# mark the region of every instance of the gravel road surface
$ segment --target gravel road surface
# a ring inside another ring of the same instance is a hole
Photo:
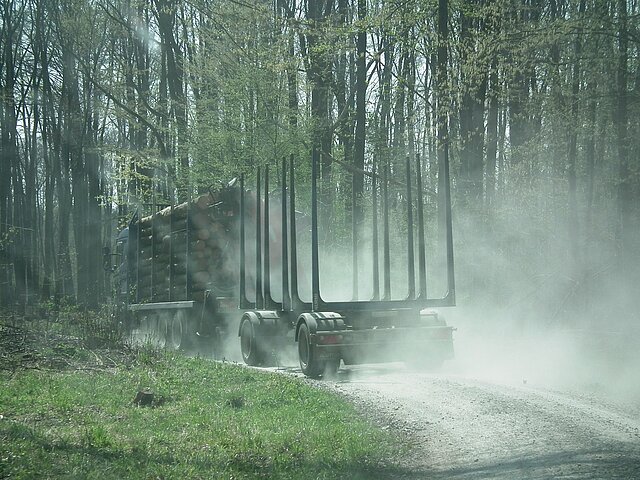
[[[563,478],[590,479],[640,479],[640,373],[639,362],[598,362],[584,360],[584,352],[578,352],[566,338],[549,338],[536,342],[529,338],[520,343],[488,340],[466,342],[464,336],[457,344],[458,356],[437,373],[426,373],[409,369],[401,363],[342,367],[336,378],[310,382],[342,394],[383,428],[398,432],[410,446],[409,453],[400,459],[397,479],[540,479]],[[303,376],[296,367],[276,369],[297,376]],[[627,365],[625,372],[620,370],[620,364]],[[509,344],[508,350],[496,346]]]
[[[520,384],[498,384],[454,374],[427,374],[408,371],[401,365],[351,367],[340,374],[338,379],[325,382],[325,386],[344,395],[385,428],[401,431],[412,447],[410,453],[400,460],[404,478],[496,478],[513,479],[563,478],[640,479],[640,419],[632,409],[591,395],[563,392]]]

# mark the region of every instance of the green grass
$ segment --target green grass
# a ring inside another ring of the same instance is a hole
[[[252,370],[241,366],[141,350],[129,365],[103,370],[52,370],[20,369],[0,376],[0,478],[167,479],[265,478],[318,479],[345,478],[384,478],[390,456],[397,452],[393,438],[360,418],[352,407],[334,395],[311,387],[300,380],[280,375]],[[139,407],[133,404],[136,392],[149,387],[160,400],[156,407]]]

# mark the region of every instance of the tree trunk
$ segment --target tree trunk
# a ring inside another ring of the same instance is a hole
[[[580,60],[582,52],[582,29],[578,28],[575,39],[574,46],[574,60],[571,71],[571,105],[570,112],[571,124],[569,128],[569,140],[567,162],[568,200],[568,235],[570,246],[570,253],[572,260],[574,274],[579,274],[578,269],[580,258],[579,233],[579,229],[577,205],[577,185],[576,172],[577,140],[579,120],[579,112],[578,105],[580,89]],[[580,18],[584,18],[585,7],[586,3],[585,0],[580,0],[579,12]]]
[[[70,98],[71,93],[69,89],[74,87],[70,84],[69,71],[65,78],[64,71],[70,67],[63,68],[63,80],[59,119],[57,132],[60,154],[56,156],[56,161],[54,165],[54,170],[59,176],[56,180],[59,212],[58,217],[58,232],[59,236],[58,253],[59,278],[56,284],[57,296],[61,298],[66,297],[75,297],[75,293],[70,255],[70,232],[71,226],[70,219],[72,207],[70,172],[73,153],[77,160],[77,152],[72,151],[73,128],[71,123],[73,119],[70,112],[71,105]],[[63,60],[63,66],[72,61],[68,52]]]
[[[308,77],[311,84],[311,108],[313,148],[319,152],[321,178],[319,192],[319,201],[320,205],[319,216],[320,231],[326,236],[331,232],[331,220],[333,213],[333,199],[331,159],[332,149],[332,131],[330,127],[329,110],[329,91],[331,83],[331,63],[320,33],[326,20],[333,7],[333,0],[308,0],[308,6],[307,17],[310,22],[310,32],[307,38],[309,59],[308,64]]]
[[[444,171],[449,161],[448,154],[449,132],[449,115],[448,94],[445,90],[445,86],[448,85],[448,38],[449,34],[448,29],[448,0],[438,0],[438,29],[437,68],[436,72],[437,78],[437,82],[436,86],[437,92],[438,154],[438,193],[443,199],[446,187]],[[438,209],[439,225],[445,225],[446,217],[446,208],[439,202],[440,208]],[[444,231],[440,231],[439,242],[445,242]]]
[[[364,186],[365,147],[366,141],[366,93],[367,89],[366,72],[366,51],[367,47],[366,34],[364,24],[367,13],[367,7],[366,0],[357,0],[357,9],[358,21],[360,26],[357,33],[356,52],[355,94],[356,98],[355,107],[355,123],[354,154],[353,163],[354,167],[353,182],[353,195],[355,202],[353,214],[355,224],[358,225],[362,222],[363,208],[361,202]]]
[[[628,25],[627,0],[617,0],[616,4],[619,24],[618,41],[617,90],[616,95],[617,99],[616,131],[617,151],[619,160],[617,200],[619,217],[619,230],[620,258],[622,270],[628,272],[631,258],[638,253],[633,251],[633,246],[636,241],[634,237],[633,218],[637,204],[634,202],[630,164],[630,150],[628,104],[629,100],[628,89]]]
[[[77,301],[84,305],[88,300],[90,281],[86,244],[90,241],[86,236],[86,224],[88,220],[87,204],[88,200],[87,179],[84,161],[84,138],[82,124],[83,114],[81,110],[77,68],[73,54],[70,50],[71,46],[67,45],[63,51],[63,81],[65,85],[63,102],[65,110],[64,129],[63,137],[68,155],[71,172],[71,189],[73,200],[72,214],[75,252],[76,256]]]
[[[12,21],[13,9],[7,2],[3,2],[2,20],[3,28],[0,32],[0,42],[3,67],[0,71],[0,85],[3,99],[0,120],[0,153],[2,157],[0,164],[0,283],[3,287],[0,291],[0,304],[7,305],[13,302],[11,291],[13,285],[11,267],[12,261],[10,247],[12,201],[11,182],[12,168],[17,162],[16,127],[13,118],[15,114],[14,96],[13,39],[14,28]]]
[[[289,127],[292,129],[296,129],[298,122],[299,109],[298,104],[298,83],[297,66],[294,59],[296,58],[295,51],[295,39],[294,30],[292,29],[288,39],[288,47],[289,57],[292,63],[287,69],[288,104]],[[289,22],[293,21],[296,8],[296,4],[295,0],[291,0],[292,4],[290,8],[287,8],[286,18]]]
[[[498,125],[499,103],[498,66],[497,58],[495,56],[490,67],[489,82],[489,107],[487,121],[486,174],[486,189],[485,208],[486,212],[490,211],[493,205],[496,191],[496,167],[498,147]]]
[[[462,11],[460,40],[462,44],[463,89],[462,102],[460,109],[460,134],[461,140],[460,163],[460,187],[459,191],[463,204],[471,208],[480,207],[483,203],[483,179],[484,113],[484,105],[486,97],[487,83],[486,66],[477,64],[479,60],[470,53],[476,51],[476,41],[474,37],[484,29],[481,21],[471,18]],[[475,1],[469,1],[469,12],[475,5]]]
[[[101,284],[102,260],[101,256],[102,224],[102,213],[99,200],[101,194],[99,168],[100,160],[97,146],[98,122],[94,96],[90,85],[85,85],[86,120],[85,129],[86,148],[84,154],[84,164],[87,192],[86,203],[86,212],[87,216],[84,226],[85,248],[86,276],[87,282],[85,304],[91,308],[97,307],[101,299]]]
[[[171,100],[171,111],[176,124],[177,133],[175,154],[178,161],[179,173],[175,179],[179,181],[178,190],[179,201],[184,201],[188,198],[189,184],[188,128],[186,99],[184,92],[184,60],[182,51],[175,38],[174,29],[176,23],[177,3],[173,0],[156,0],[158,15],[158,26],[161,40],[166,56],[166,73],[168,90]]]

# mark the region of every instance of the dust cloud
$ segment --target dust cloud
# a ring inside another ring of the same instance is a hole
[[[447,372],[461,374],[496,383],[518,384],[588,393],[620,400],[626,403],[636,402],[640,408],[640,384],[637,373],[640,367],[640,355],[638,351],[638,339],[618,331],[596,331],[565,329],[558,327],[539,328],[511,326],[507,323],[511,318],[503,318],[504,323],[499,325],[500,318],[488,311],[480,312],[476,309],[461,308],[449,315],[449,323],[456,326],[455,345],[456,357],[446,367]]]
[[[455,227],[458,306],[448,312],[448,323],[458,328],[455,337],[456,358],[447,365],[447,371],[493,382],[516,384],[573,391],[602,397],[629,405],[640,411],[640,317],[637,306],[640,272],[637,260],[620,258],[611,231],[605,228],[583,231],[577,242],[570,240],[567,218],[558,208],[535,213],[536,204],[527,209],[520,205],[515,209],[498,211],[492,218],[478,219],[459,211]],[[612,218],[603,209],[599,219]]]

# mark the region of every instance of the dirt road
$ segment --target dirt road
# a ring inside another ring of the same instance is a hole
[[[384,427],[402,432],[413,448],[408,455],[400,460],[401,470],[400,478],[502,478],[506,479],[531,478],[608,478],[640,479],[640,419],[629,409],[593,396],[562,392],[520,384],[496,384],[455,374],[428,374],[406,371],[401,364],[349,368],[342,372],[337,380],[324,382],[324,386],[345,395]]]
[[[510,342],[510,351],[485,348],[488,342],[472,342],[485,345],[482,351],[475,350],[462,339],[458,344],[460,355],[437,373],[416,372],[400,364],[369,365],[342,367],[336,378],[313,383],[340,393],[358,406],[360,410],[384,428],[398,432],[411,446],[410,452],[399,460],[399,469],[394,478],[405,479],[488,479],[536,479],[559,478],[596,479],[640,479],[640,375],[634,367],[614,378],[614,371],[588,362],[564,339],[545,340],[544,355],[540,355],[540,341],[535,356],[523,346],[532,344],[531,338],[520,344]],[[296,368],[281,369],[290,374],[302,376]]]

